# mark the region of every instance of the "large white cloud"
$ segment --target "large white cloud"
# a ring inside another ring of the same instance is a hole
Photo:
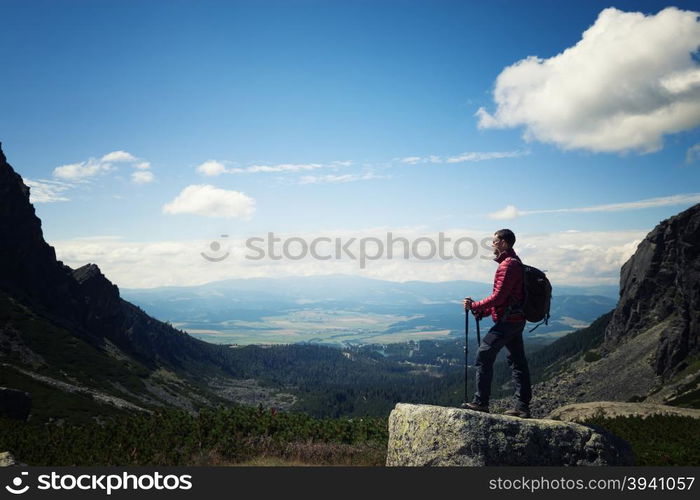
[[[697,12],[684,11],[671,7],[649,16],[636,12],[623,12],[614,8],[605,9],[576,45],[549,59],[531,56],[505,68],[497,78],[493,95],[497,108],[493,115],[481,107],[477,113],[480,128],[501,128],[525,126],[525,139],[553,143],[565,149],[579,148],[599,152],[619,152],[628,151],[651,152],[662,148],[664,135],[690,129],[700,125],[700,65],[694,56],[700,45],[700,24]]]
[[[438,255],[426,260],[402,258],[401,245],[396,246],[395,257],[368,261],[364,269],[360,269],[358,260],[351,260],[344,254],[342,259],[317,260],[308,255],[303,260],[273,259],[252,260],[248,257],[257,255],[247,248],[244,238],[220,238],[217,234],[209,241],[175,241],[131,242],[112,237],[86,238],[50,242],[56,249],[58,258],[74,268],[90,262],[98,263],[105,275],[121,287],[187,286],[231,278],[298,276],[337,274],[359,275],[394,281],[422,280],[428,281],[470,280],[491,283],[496,265],[490,259],[490,250],[481,246],[471,260],[443,259]],[[518,234],[516,249],[525,262],[545,270],[554,284],[579,285],[618,284],[621,265],[633,254],[638,244],[648,231],[620,231],[592,232],[567,231],[545,234]],[[308,242],[320,237],[333,239],[316,249],[321,256],[333,254],[335,237],[343,240],[357,239],[351,247],[356,256],[360,239],[370,237],[384,240],[391,231],[394,238],[405,238],[412,242],[422,237],[438,239],[438,233],[426,233],[423,228],[373,228],[365,230],[299,234],[276,234],[281,240],[276,247],[278,255],[285,241],[299,237]],[[471,237],[476,242],[491,242],[492,232],[452,229],[444,232],[446,238],[451,238],[448,247],[460,238]],[[222,258],[218,263],[203,258],[203,253],[212,257]],[[469,255],[471,246],[464,244],[461,249]],[[298,252],[297,244],[290,246],[290,253]],[[425,256],[425,246],[419,251]],[[259,238],[265,234],[252,234]],[[449,248],[446,253],[452,255]]]
[[[255,210],[255,203],[253,199],[241,192],[217,188],[211,185],[190,185],[185,188],[170,202],[163,206],[163,212],[167,214],[194,214],[209,217],[250,219]]]

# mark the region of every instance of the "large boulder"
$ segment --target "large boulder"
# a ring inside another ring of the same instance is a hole
[[[22,420],[26,420],[28,418],[32,405],[31,394],[19,390],[2,387],[0,387],[0,417]]]
[[[602,433],[580,424],[548,420],[521,419],[454,408],[398,403],[389,418],[389,440],[386,466],[472,466],[495,465],[530,466],[617,465],[633,465],[633,457],[630,446],[624,441],[612,435]]]
[[[700,418],[700,409],[696,409],[682,408],[659,404],[641,403],[598,401],[599,402],[579,403],[566,405],[556,409],[548,415],[549,419],[571,422],[584,422],[595,417],[611,418],[622,417],[641,417],[643,418],[654,415],[687,416],[695,418]]]

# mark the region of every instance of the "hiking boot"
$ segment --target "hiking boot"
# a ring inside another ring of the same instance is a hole
[[[467,402],[460,405],[460,408],[465,409],[467,409],[480,412],[489,413],[489,407],[472,402]]]
[[[530,418],[530,411],[528,410],[512,409],[504,412],[504,415],[516,417],[525,419]]]

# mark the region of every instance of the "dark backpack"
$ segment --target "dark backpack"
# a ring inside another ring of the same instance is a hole
[[[550,308],[552,288],[549,280],[544,272],[534,267],[522,264],[524,273],[524,305],[523,309],[527,321],[532,322],[541,322],[548,324],[550,313]],[[530,331],[533,331],[538,325]]]

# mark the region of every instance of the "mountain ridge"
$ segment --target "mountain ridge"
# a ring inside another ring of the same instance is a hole
[[[64,383],[90,390],[104,390],[138,405],[162,406],[173,404],[190,409],[204,403],[224,403],[225,398],[207,386],[210,380],[234,379],[226,347],[208,344],[151,317],[138,307],[121,298],[119,288],[104,276],[97,265],[90,263],[73,270],[56,259],[55,250],[44,241],[41,223],[29,199],[30,190],[7,161],[0,144],[0,234],[4,235],[0,250],[0,352],[7,360],[2,371],[2,379],[15,379],[23,374],[37,380],[55,380],[54,387]]]

